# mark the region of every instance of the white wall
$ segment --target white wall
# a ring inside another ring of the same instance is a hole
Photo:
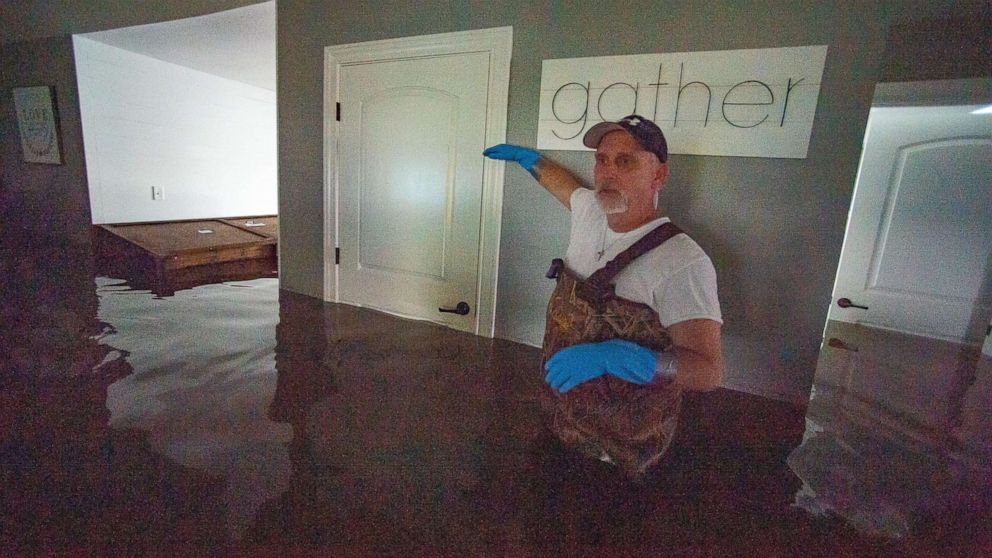
[[[277,214],[276,137],[276,96],[275,92],[193,70],[75,36],[74,43],[88,181],[93,224],[267,214]],[[152,187],[163,187],[164,199],[153,200]]]

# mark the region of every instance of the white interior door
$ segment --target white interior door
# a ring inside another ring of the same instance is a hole
[[[480,155],[485,146],[504,140],[511,29],[503,28],[332,47],[327,48],[328,93],[338,104],[338,122],[327,138],[329,179],[336,194],[334,205],[340,260],[336,270],[336,300],[418,319],[424,319],[491,336],[494,314],[501,171]]]
[[[978,106],[944,107],[883,107],[871,109],[865,141],[865,146],[829,316],[831,320],[850,322],[938,339],[980,344],[988,324],[990,257],[992,250],[992,114],[971,114]],[[841,308],[837,301],[847,298],[856,306]]]

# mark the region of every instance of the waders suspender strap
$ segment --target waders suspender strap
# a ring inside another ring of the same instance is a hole
[[[649,251],[659,246],[671,238],[684,232],[674,224],[667,222],[657,227],[612,259],[602,268],[598,270],[578,285],[576,293],[583,299],[593,303],[605,302],[615,297],[614,286],[609,283],[615,276],[634,260]]]

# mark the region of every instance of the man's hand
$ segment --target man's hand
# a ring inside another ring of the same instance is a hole
[[[526,170],[546,189],[567,208],[570,209],[570,199],[573,192],[581,186],[580,182],[571,172],[554,162],[541,156],[537,151],[524,147],[508,144],[500,144],[487,148],[482,154],[492,159],[517,162]]]
[[[607,341],[573,345],[554,354],[545,365],[547,372],[546,381],[552,388],[564,393],[582,383],[607,373],[632,383],[645,384],[651,381],[655,373],[657,357],[655,353],[635,343],[620,339],[613,339]]]
[[[493,159],[516,162],[527,171],[533,173],[534,166],[541,156],[537,151],[524,147],[508,144],[500,144],[488,148],[483,151],[483,155]]]

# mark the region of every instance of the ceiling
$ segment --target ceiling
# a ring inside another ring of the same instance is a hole
[[[79,36],[105,44],[175,64],[273,91],[276,89],[275,0],[263,3],[191,18],[83,34]]]

